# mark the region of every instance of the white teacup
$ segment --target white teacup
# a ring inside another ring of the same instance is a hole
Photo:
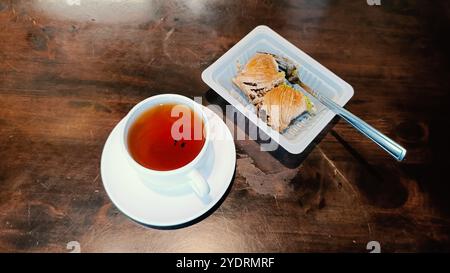
[[[127,115],[122,141],[125,151],[125,155],[128,159],[129,164],[134,168],[144,183],[158,190],[169,192],[173,189],[178,188],[183,185],[189,185],[196,194],[203,200],[208,200],[209,186],[206,180],[198,170],[199,164],[205,155],[210,140],[209,125],[207,117],[201,105],[187,97],[175,94],[163,94],[150,97],[142,101],[133,107]],[[195,158],[187,164],[179,168],[171,170],[165,171],[154,170],[143,166],[134,160],[128,149],[128,133],[131,126],[142,113],[160,104],[175,104],[187,106],[202,119],[204,126],[204,137],[205,141],[203,147]]]

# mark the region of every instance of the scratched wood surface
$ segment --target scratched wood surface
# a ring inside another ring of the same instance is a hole
[[[369,6],[365,0],[345,1],[189,1],[87,1],[12,1],[0,0],[0,252],[67,252],[67,242],[79,241],[82,252],[171,252],[175,251],[252,252],[333,252],[338,251],[365,252],[368,241],[379,241],[383,252],[450,251],[450,189],[447,172],[449,146],[448,142],[450,43],[447,37],[450,30],[450,4],[446,1],[381,1],[381,6]],[[291,155],[282,150],[269,153],[260,151],[258,143],[252,140],[236,140],[237,154],[236,175],[231,189],[223,204],[206,219],[191,226],[175,230],[155,230],[138,225],[119,212],[106,195],[99,173],[100,155],[109,132],[136,102],[153,95],[168,92],[203,97],[203,103],[224,105],[224,101],[201,81],[200,73],[253,28],[261,24],[268,25],[354,86],[355,94],[346,107],[406,147],[408,151],[407,159],[399,164],[341,120],[335,119],[302,155]]]

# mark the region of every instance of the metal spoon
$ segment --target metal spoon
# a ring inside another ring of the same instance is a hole
[[[327,97],[322,95],[308,86],[308,85],[301,81],[298,75],[298,71],[296,65],[288,59],[271,53],[261,52],[261,53],[273,55],[278,64],[280,69],[284,71],[286,79],[292,84],[296,84],[303,90],[310,94],[318,100],[325,106],[341,117],[345,120],[360,132],[377,144],[397,160],[402,161],[406,154],[406,149],[362,120]]]

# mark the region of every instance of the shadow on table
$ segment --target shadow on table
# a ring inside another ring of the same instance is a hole
[[[341,136],[333,128],[339,120],[339,117],[335,117],[321,132],[303,152],[299,154],[291,154],[279,145],[276,150],[269,152],[271,155],[286,167],[291,169],[296,168],[307,158],[312,151],[322,140],[327,134],[335,138],[338,143],[347,151],[360,167],[356,170],[351,171],[351,175],[355,177],[356,185],[359,189],[373,205],[385,208],[396,208],[401,206],[405,203],[408,196],[406,189],[402,186],[399,175],[395,169],[389,168],[383,166],[370,164],[356,149]],[[209,104],[219,105],[223,111],[228,103],[212,90],[210,90],[206,93],[205,97]],[[239,128],[246,132],[246,137],[248,137],[249,120],[246,118],[245,128]],[[234,126],[239,126],[239,122],[233,119]],[[259,140],[255,141],[259,144],[263,143]],[[237,115],[243,115],[238,112]],[[229,119],[234,117],[226,117]]]
[[[267,152],[270,154],[282,164],[286,167],[291,169],[296,168],[306,159],[311,152],[316,146],[323,139],[339,120],[339,117],[335,117],[307,147],[304,151],[299,154],[293,154],[289,152],[279,145],[275,150]],[[214,91],[215,90],[210,89],[205,93],[205,98],[208,105],[216,105],[221,108],[223,113],[226,113],[226,107],[230,104]],[[247,139],[250,139],[248,132],[250,122],[243,114],[236,110],[235,112],[235,116],[231,117],[226,117],[228,120],[233,117],[232,123],[245,133]],[[262,131],[258,130],[258,139],[254,140],[258,145],[266,144],[270,143],[271,139],[267,136]],[[241,124],[237,122],[235,122],[241,118],[245,118],[245,123]],[[236,138],[236,132],[233,137]],[[241,126],[244,125],[244,128]]]

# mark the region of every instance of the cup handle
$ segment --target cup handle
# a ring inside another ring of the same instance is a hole
[[[210,191],[209,185],[208,184],[204,177],[201,175],[199,171],[194,169],[188,174],[189,180],[189,184],[196,194],[197,196],[203,200],[207,200],[208,195]]]

